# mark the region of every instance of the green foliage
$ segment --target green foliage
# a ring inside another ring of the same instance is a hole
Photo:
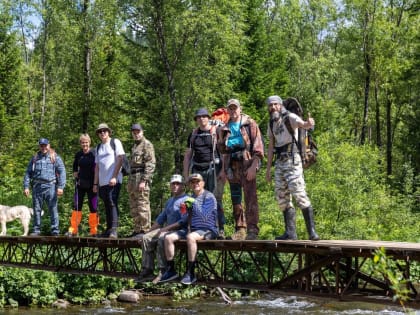
[[[1,291],[1,302],[4,307],[5,303],[5,300],[13,299],[20,305],[49,306],[57,299],[64,286],[55,273],[22,269],[17,270],[13,268],[6,268],[2,267],[0,275]]]
[[[123,288],[129,284],[129,280],[109,278],[111,277],[84,275],[85,276],[77,275],[60,274],[60,280],[64,283],[63,292],[63,296],[72,303],[77,304],[99,304],[103,299],[112,294],[119,293]]]
[[[319,162],[305,174],[308,191],[316,212],[317,229],[321,231],[322,238],[329,239],[378,239],[383,240],[418,241],[417,231],[419,227],[418,213],[411,213],[410,202],[405,196],[390,190],[383,179],[383,166],[379,152],[367,146],[353,146],[347,143],[336,144],[328,133],[324,133],[317,138],[320,149]],[[415,229],[406,229],[410,225]]]
[[[373,272],[377,272],[383,275],[385,279],[389,282],[390,287],[393,293],[393,300],[399,302],[404,308],[404,302],[408,301],[410,297],[409,298],[410,291],[407,287],[407,281],[404,277],[403,271],[400,271],[395,260],[388,258],[386,255],[384,248],[381,248],[377,250],[376,249],[375,254],[371,268]]]

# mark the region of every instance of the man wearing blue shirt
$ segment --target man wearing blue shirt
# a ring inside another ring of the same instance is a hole
[[[166,271],[162,277],[161,282],[171,281],[179,277],[175,269],[175,264],[174,260],[175,252],[175,247],[174,243],[179,239],[186,238],[187,244],[188,263],[187,270],[181,281],[182,284],[192,284],[196,282],[195,271],[197,248],[197,241],[205,239],[212,239],[216,238],[218,234],[217,219],[217,204],[214,194],[204,189],[205,182],[200,174],[196,173],[190,175],[188,180],[189,186],[193,193],[191,198],[186,199],[188,215],[183,218],[187,222],[188,232],[186,236],[179,233],[171,233],[165,236],[165,251],[167,262],[167,267]]]
[[[182,233],[186,235],[185,224],[183,217],[187,216],[186,209],[182,210],[182,206],[188,197],[185,193],[184,181],[181,175],[176,174],[171,177],[170,186],[172,197],[167,201],[164,209],[158,216],[148,232],[142,236],[142,270],[137,281],[142,282],[153,279],[154,275],[154,259],[156,254],[159,271],[159,275],[153,280],[153,283],[158,283],[161,279],[162,275],[165,271],[166,265],[166,261],[164,249],[164,239],[167,233],[176,230],[180,230],[184,229]]]
[[[33,232],[29,235],[38,237],[41,233],[41,216],[43,203],[46,202],[48,206],[51,224],[51,235],[55,236],[59,235],[59,219],[57,206],[58,196],[62,196],[66,181],[66,173],[64,164],[60,156],[57,155],[54,150],[50,148],[49,140],[43,137],[39,141],[39,150],[31,159],[26,170],[23,183],[25,196],[29,198],[30,192],[29,186],[32,184],[33,191],[32,196],[34,214],[33,223]]]

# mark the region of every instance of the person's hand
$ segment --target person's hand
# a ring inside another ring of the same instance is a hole
[[[315,125],[315,120],[313,118],[309,117],[307,121],[307,122],[309,126],[309,128],[313,128]]]
[[[114,176],[113,178],[111,178],[109,182],[109,186],[115,186],[117,182],[117,180]]]
[[[98,185],[96,184],[94,184],[92,188],[92,190],[94,193],[98,193]]]
[[[59,196],[59,197],[63,195],[63,189],[59,188],[57,190],[57,196]]]
[[[27,188],[25,189],[24,190],[24,195],[27,197],[29,197],[30,193],[29,189]]]
[[[255,179],[256,177],[256,171],[257,171],[255,166],[251,165],[251,167],[249,167],[246,171],[246,179],[249,181],[251,181]]]

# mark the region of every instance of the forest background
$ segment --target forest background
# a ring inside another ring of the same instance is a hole
[[[37,140],[45,136],[65,161],[68,178],[65,194],[59,201],[61,231],[67,231],[73,196],[72,163],[79,146],[78,140],[81,132],[89,132],[96,146],[95,129],[100,122],[109,123],[114,136],[122,140],[126,153],[131,151],[130,125],[136,121],[142,124],[147,138],[154,144],[158,165],[153,179],[151,203],[155,218],[169,196],[168,183],[171,174],[181,171],[187,136],[194,127],[193,114],[197,108],[206,107],[211,110],[224,106],[229,98],[238,98],[243,105],[243,111],[255,119],[265,134],[269,117],[264,103],[267,96],[277,94],[284,98],[295,96],[316,121],[314,135],[319,147],[318,163],[304,173],[308,192],[315,209],[317,230],[322,239],[366,239],[420,242],[420,169],[419,46],[420,31],[419,2],[414,0],[320,0],[316,1],[294,0],[193,0],[189,1],[161,0],[53,0],[2,0],[0,8],[0,204],[31,204],[31,199],[23,196],[22,181],[26,166],[38,147]],[[283,219],[274,198],[273,185],[264,181],[265,163],[258,175],[261,239],[272,239],[283,232]],[[122,188],[120,234],[131,234],[132,226],[125,187]],[[225,189],[225,210],[228,221],[227,234],[233,231],[229,190]],[[298,215],[298,237],[307,238],[302,216]],[[10,234],[19,235],[22,228],[17,225],[9,230]],[[87,220],[82,230],[87,232]]]

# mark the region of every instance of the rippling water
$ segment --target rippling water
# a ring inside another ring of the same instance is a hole
[[[333,299],[329,300],[325,299],[309,299],[305,297],[264,295],[259,298],[250,298],[234,301],[232,305],[225,304],[220,298],[198,299],[194,299],[187,301],[175,302],[167,298],[143,298],[138,304],[122,303],[113,303],[109,305],[103,305],[95,307],[73,306],[66,309],[51,309],[25,308],[0,310],[0,314],[10,315],[14,314],[25,315],[39,315],[43,314],[60,315],[90,315],[113,314],[160,314],[164,315],[187,314],[232,315],[257,315],[292,314],[314,314],[331,315],[335,314],[346,315],[365,315],[369,314],[398,315],[406,314],[402,308],[395,306],[358,302],[340,302]],[[420,310],[411,310],[410,314],[420,315]]]

